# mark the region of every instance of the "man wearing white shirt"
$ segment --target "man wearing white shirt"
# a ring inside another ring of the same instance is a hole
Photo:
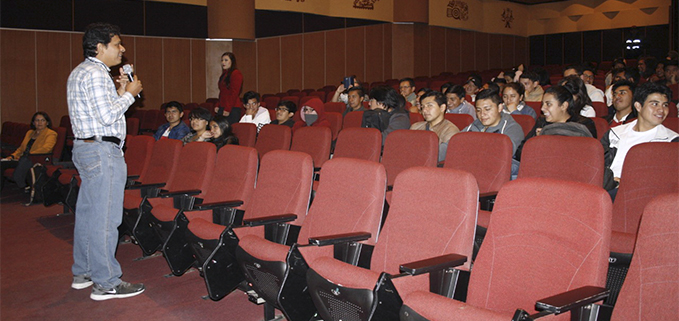
[[[253,91],[249,91],[244,94],[242,99],[244,107],[245,113],[242,117],[239,122],[242,123],[252,123],[256,125],[258,133],[261,127],[271,122],[269,111],[265,108],[260,105],[260,97],[259,93]]]
[[[585,70],[582,66],[576,65],[569,65],[564,69],[563,76],[566,77],[572,75],[576,75],[580,77],[583,81],[587,90],[587,94],[592,102],[604,102],[604,95],[603,91],[599,89],[592,85],[593,79],[593,72],[591,75],[591,83],[590,80],[590,75],[591,71],[586,75],[584,74]]]

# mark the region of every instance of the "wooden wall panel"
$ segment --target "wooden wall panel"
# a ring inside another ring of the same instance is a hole
[[[514,42],[515,36],[507,35],[502,35],[502,39],[501,42],[502,46],[501,59],[501,68],[506,69],[512,68],[514,64],[515,48]]]
[[[367,47],[366,45],[365,68],[365,78],[359,78],[363,81],[369,83],[377,81],[383,81],[386,67],[385,60],[389,60],[389,57],[386,53],[387,44],[386,43],[384,29],[382,25],[371,26],[365,27],[365,36]]]
[[[421,24],[415,24],[413,29],[414,33],[414,45],[406,50],[413,50],[413,58],[414,64],[413,72],[407,77],[430,76],[430,68],[431,58],[430,54],[431,50],[430,37],[430,33],[431,27]]]
[[[384,38],[384,75],[381,79],[388,79],[394,77],[393,72],[393,60],[388,57],[393,57],[393,35],[391,31],[391,26],[387,24],[383,24],[382,27]]]
[[[162,48],[163,38],[140,37],[136,37],[135,58],[135,71],[141,81],[143,86],[142,97],[142,102],[136,102],[146,110],[159,108],[163,102],[163,78],[164,76],[162,58]]]
[[[359,27],[355,28],[350,28],[346,29],[346,75],[355,75],[360,80],[364,82],[371,82],[377,71],[369,75],[366,72],[366,65],[370,65],[374,66],[376,60],[373,55],[367,54],[365,45],[366,39],[367,27]],[[374,42],[381,43],[382,36],[377,37],[377,32],[371,32],[370,47],[372,52],[378,50],[371,46],[374,44],[377,46]]]
[[[201,102],[206,100],[207,96],[206,77],[205,78],[206,70],[206,44],[205,40],[199,39],[190,39],[191,51],[191,95],[190,102]]]
[[[60,117],[68,114],[68,109],[66,97],[66,89],[68,76],[64,77],[61,75],[69,75],[71,70],[70,67],[71,54],[69,46],[63,45],[69,43],[69,35],[64,33],[42,32],[36,32],[36,43],[43,48],[51,48],[49,54],[36,54],[38,71],[36,80],[37,88],[37,109],[48,113],[57,127]]]
[[[459,49],[460,57],[460,72],[475,70],[476,68],[476,53],[475,36],[473,31],[460,30],[460,51]]]
[[[244,77],[242,92],[251,91],[249,90],[257,91],[257,57],[256,42],[248,41],[233,41],[233,52],[237,59],[237,66],[243,75],[243,79]],[[211,79],[207,81],[213,81],[216,83],[219,79]]]
[[[275,93],[279,91],[281,86],[281,81],[280,72],[281,66],[280,61],[280,38],[278,37],[272,38],[260,39],[257,43],[257,60],[258,66],[257,70],[258,80],[258,92],[263,93]]]
[[[430,70],[429,75],[434,76],[438,75],[442,72],[446,71],[446,51],[447,47],[446,42],[447,41],[446,34],[446,29],[441,27],[432,27],[430,31]],[[420,54],[419,48],[415,48],[416,55]]]
[[[161,104],[166,102],[175,100],[184,103],[192,101],[191,96],[191,40],[187,39],[169,38],[163,40],[163,74],[164,94]]]
[[[346,34],[345,29],[340,29],[336,30],[328,31],[325,34],[325,55],[326,67],[324,84],[338,84],[346,75],[346,41],[345,36]],[[321,86],[314,88],[320,88]]]
[[[495,34],[489,34],[487,39],[488,39],[487,45],[488,49],[488,69],[497,69],[502,68],[502,57],[504,50],[502,45],[503,35]]]
[[[446,29],[446,65],[445,72],[451,72],[456,73],[461,71],[461,31],[457,29]]]
[[[281,67],[282,73],[281,77],[282,81],[282,88],[272,93],[276,93],[280,91],[285,91],[289,89],[302,89],[303,83],[303,35],[294,35],[281,37]]]
[[[0,75],[1,83],[0,94],[0,101],[2,117],[2,122],[11,121],[25,123],[29,123],[32,115],[37,111],[36,70],[36,45],[35,32],[31,31],[0,30],[0,46],[2,61]],[[51,51],[44,54],[51,55]]]
[[[475,70],[480,71],[490,69],[489,66],[489,34],[485,33],[478,32],[474,32],[476,39],[476,59]]]
[[[319,88],[325,85],[325,38],[325,33],[321,32],[313,33],[304,34],[304,43],[303,45],[304,49],[303,53],[304,57],[304,69],[303,88]]]
[[[527,67],[530,63],[529,50],[528,44],[529,44],[528,38],[522,37],[515,37],[515,56],[513,65],[518,66],[519,64],[523,64]]]
[[[414,57],[414,50],[413,45],[419,37],[415,37],[414,25],[395,24],[391,26],[392,28],[392,35],[394,42],[392,56],[392,77],[398,79],[405,77],[412,77],[415,70],[416,63]]]
[[[71,71],[74,68],[84,60],[82,45],[82,33],[71,33],[69,34],[71,53],[70,67]]]

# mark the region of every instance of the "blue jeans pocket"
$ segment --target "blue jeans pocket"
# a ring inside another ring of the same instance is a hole
[[[102,174],[102,162],[99,153],[95,150],[91,150],[89,151],[85,151],[81,153],[74,153],[74,162],[78,170],[79,175],[88,178],[93,178],[98,176]]]

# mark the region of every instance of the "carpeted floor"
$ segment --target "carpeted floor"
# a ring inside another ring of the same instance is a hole
[[[116,255],[123,269],[123,280],[131,282],[144,282],[147,291],[137,297],[97,302],[89,299],[90,289],[74,290],[70,288],[74,215],[56,215],[62,212],[61,206],[57,205],[47,208],[41,205],[23,206],[26,196],[14,184],[7,184],[2,191],[0,202],[0,320],[200,320],[263,320],[263,308],[249,302],[245,293],[237,291],[217,302],[200,298],[208,293],[198,272],[188,273],[180,277],[165,277],[170,271],[162,256],[135,261],[142,253],[138,246],[133,244],[120,244]]]

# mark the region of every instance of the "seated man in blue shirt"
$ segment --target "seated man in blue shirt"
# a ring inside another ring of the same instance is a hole
[[[154,139],[158,140],[162,138],[177,139],[181,139],[190,132],[190,128],[182,121],[183,113],[183,108],[182,104],[176,101],[170,101],[164,105],[166,120],[167,118],[168,123],[161,125],[154,135]]]

